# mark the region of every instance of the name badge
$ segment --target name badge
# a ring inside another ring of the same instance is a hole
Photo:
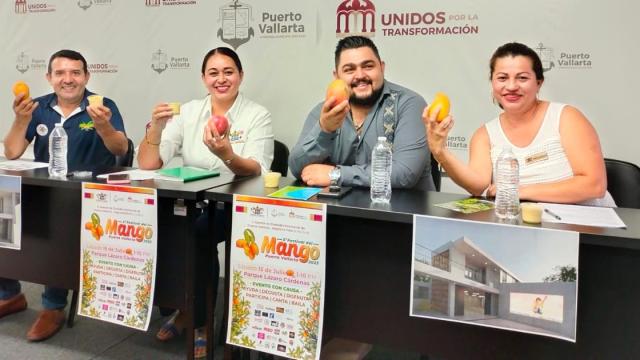
[[[244,131],[242,130],[232,130],[234,131],[230,131],[229,136],[230,143],[241,143],[245,142],[244,135]]]
[[[525,163],[526,165],[530,165],[539,162],[549,160],[547,152],[541,152],[539,153],[533,154],[525,158]]]

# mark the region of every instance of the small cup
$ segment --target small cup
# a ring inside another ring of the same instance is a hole
[[[521,206],[522,218],[524,222],[535,224],[541,223],[542,214],[543,210],[542,206],[536,203],[522,203]]]
[[[87,97],[90,106],[102,106],[103,104],[103,96],[99,95],[91,95]]]
[[[279,181],[282,175],[278,172],[269,172],[264,175],[264,186],[268,188],[275,188],[279,187]]]
[[[171,109],[173,113],[173,115],[179,115],[180,113],[180,111],[181,103],[177,102],[171,102],[167,104]]]

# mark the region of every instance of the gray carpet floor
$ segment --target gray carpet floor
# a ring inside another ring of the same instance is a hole
[[[166,343],[158,342],[154,335],[167,318],[161,317],[157,309],[154,310],[148,332],[144,332],[91,319],[86,317],[76,316],[75,325],[71,328],[64,327],[53,337],[43,342],[33,343],[26,340],[25,334],[41,309],[41,294],[44,286],[22,282],[23,289],[29,305],[26,311],[0,318],[0,360],[64,360],[131,360],[144,359],[163,360],[186,359],[185,335]],[[416,360],[420,358],[417,354],[390,349],[378,346],[374,346],[372,351],[366,356],[364,360]],[[214,359],[223,359],[223,349],[219,346],[214,353]],[[252,354],[251,359],[259,357]],[[219,297],[222,297],[220,288]]]
[[[53,337],[43,342],[33,343],[26,340],[25,334],[37,316],[38,311],[42,309],[41,302],[42,285],[22,282],[23,289],[29,305],[26,311],[10,315],[0,319],[0,359],[31,359],[35,360],[48,359],[82,360],[131,359],[152,359],[156,360],[185,359],[186,355],[185,335],[166,343],[159,342],[155,338],[155,334],[166,318],[161,317],[155,308],[148,331],[144,332],[103,322],[80,316],[76,316],[75,325],[71,328],[64,327]],[[216,358],[222,358],[221,350],[215,353]]]

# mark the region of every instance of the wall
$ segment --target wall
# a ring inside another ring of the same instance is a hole
[[[141,140],[153,106],[162,101],[186,101],[206,95],[199,74],[203,55],[213,47],[234,44],[246,68],[242,92],[272,111],[275,136],[291,147],[297,138],[308,111],[322,98],[333,71],[333,50],[340,34],[336,33],[338,8],[343,1],[247,0],[240,2],[237,13],[229,0],[20,0],[0,2],[0,49],[0,105],[0,133],[6,134],[13,118],[11,84],[20,78],[28,82],[34,95],[46,94],[50,88],[44,77],[49,55],[62,48],[76,49],[87,57],[92,74],[89,89],[116,100],[124,117],[129,136],[137,143]],[[586,114],[600,134],[605,156],[640,163],[640,142],[636,141],[639,128],[640,108],[634,106],[640,72],[632,71],[640,54],[636,39],[635,18],[640,5],[630,0],[598,2],[542,0],[533,2],[521,0],[507,2],[375,0],[375,29],[366,29],[374,38],[386,63],[386,78],[420,92],[429,102],[437,91],[445,91],[451,98],[456,124],[451,134],[450,146],[464,159],[470,137],[476,129],[500,111],[491,102],[488,78],[488,59],[497,46],[509,41],[521,41],[539,50],[548,69],[540,98],[575,104]],[[254,34],[243,44],[227,38],[240,38],[244,34]],[[246,27],[235,29],[228,24],[242,24],[245,18]],[[352,23],[351,30],[362,28]]]
[[[450,286],[448,281],[445,281],[434,278],[432,278],[431,295],[431,303],[433,311],[441,313],[445,315],[450,315],[449,312],[451,308],[449,305],[450,301],[449,297],[450,291]]]

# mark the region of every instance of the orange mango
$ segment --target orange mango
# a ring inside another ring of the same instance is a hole
[[[334,100],[330,107],[332,107],[343,102],[345,100],[349,99],[350,92],[349,87],[345,81],[341,79],[334,79],[329,85],[326,94],[326,99],[327,101],[330,97],[334,97]]]
[[[432,112],[439,106],[440,110],[435,121],[439,122],[443,121],[449,114],[450,108],[450,101],[447,95],[442,92],[438,92],[435,96],[434,100],[432,101],[428,111],[428,116],[431,116]]]
[[[13,85],[12,89],[13,93],[16,97],[21,94],[25,94],[24,95],[23,99],[29,98],[30,92],[29,86],[23,81],[18,81]]]

